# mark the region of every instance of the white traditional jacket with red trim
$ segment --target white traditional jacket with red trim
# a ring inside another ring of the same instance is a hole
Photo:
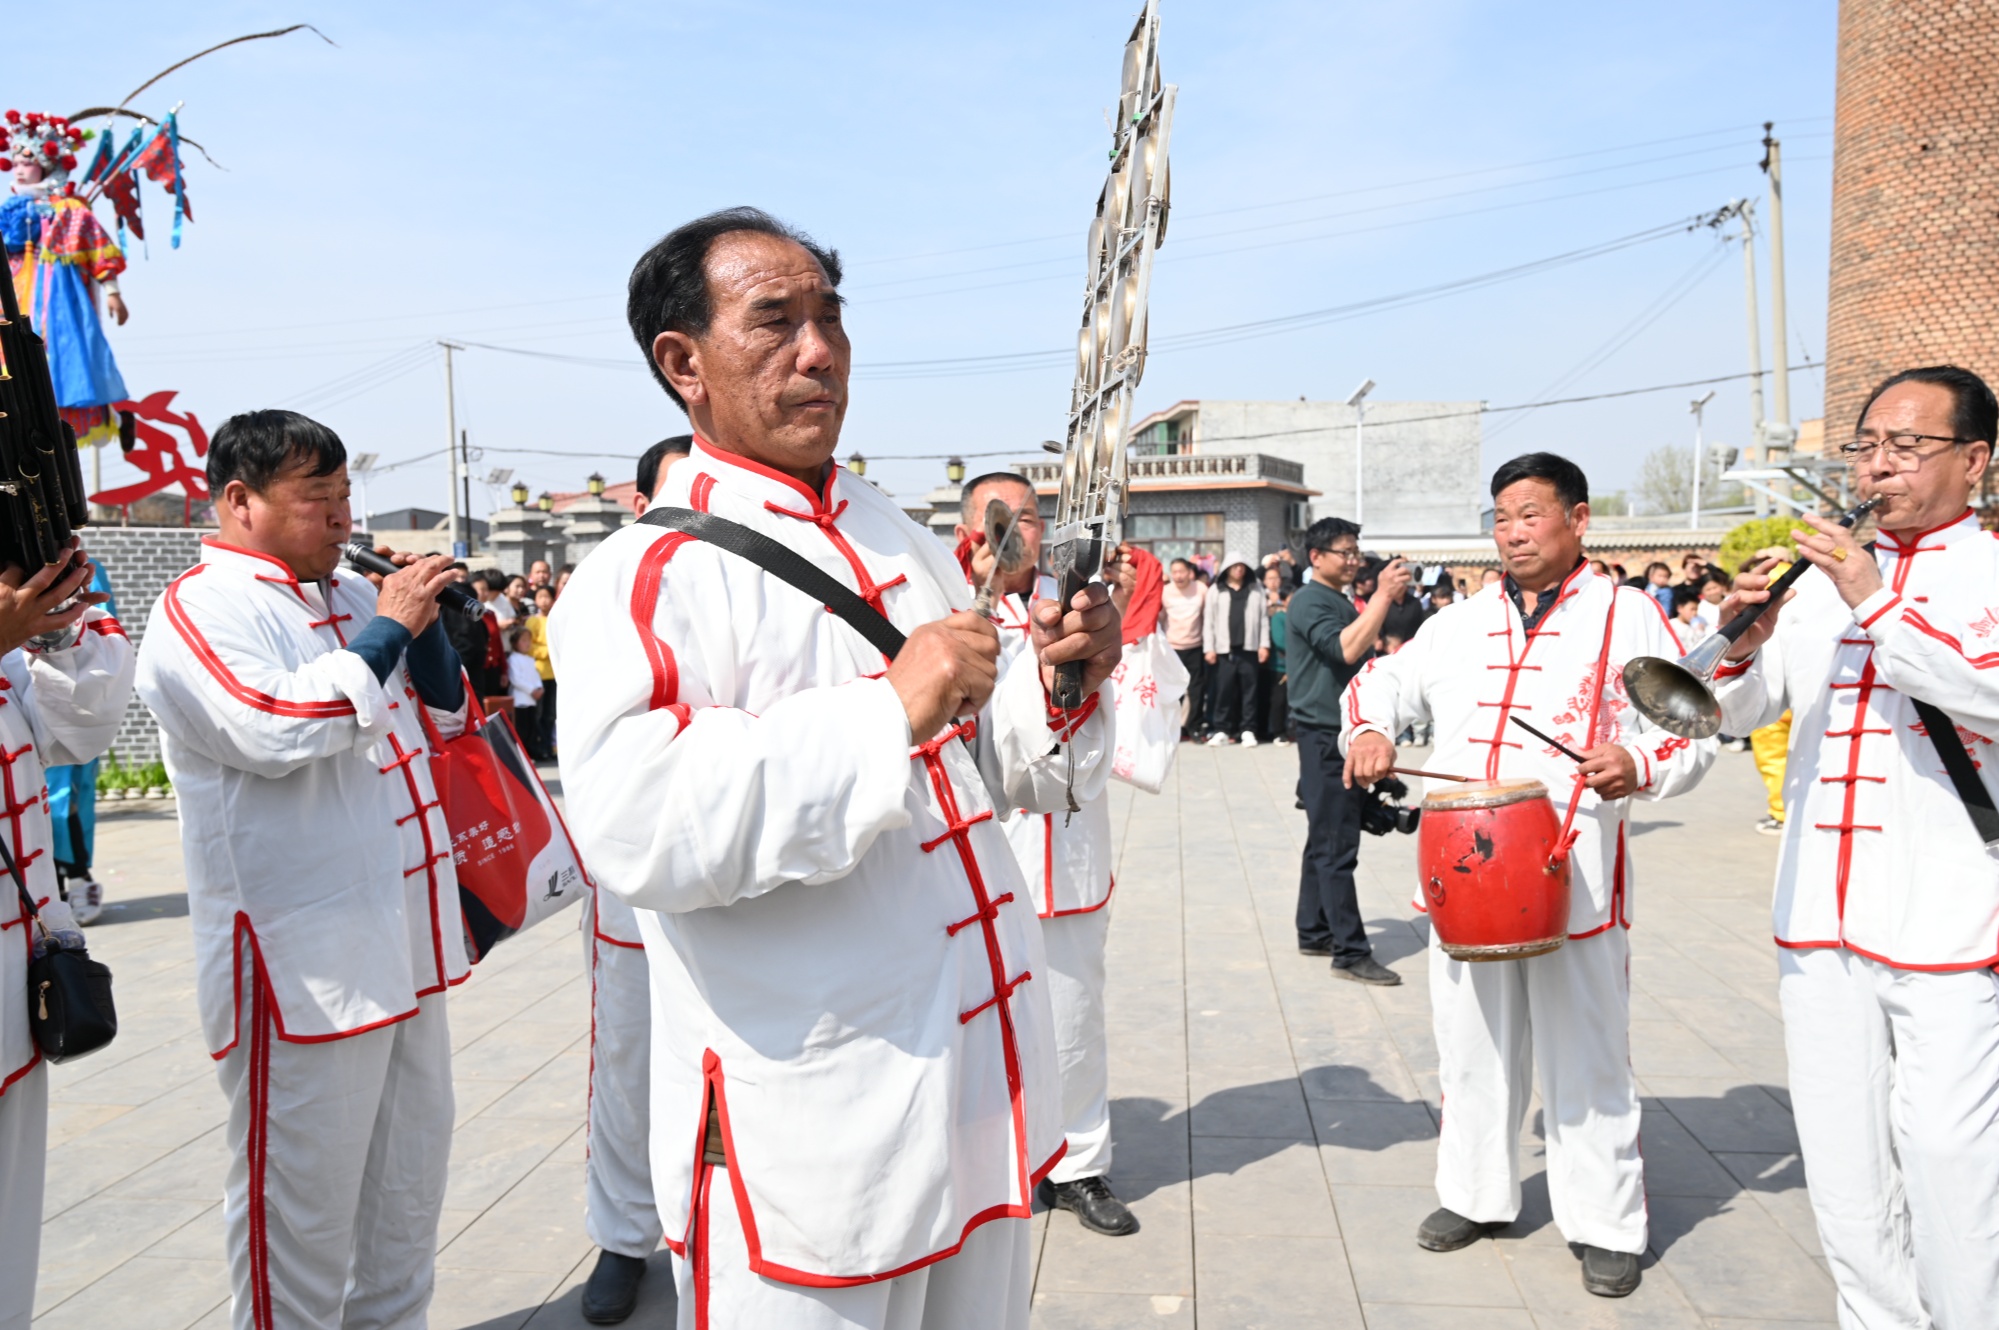
[[[1424,767],[1477,779],[1536,778],[1547,786],[1559,818],[1575,799],[1570,937],[1586,937],[1616,924],[1630,927],[1632,879],[1625,832],[1629,798],[1606,802],[1579,784],[1576,763],[1511,722],[1516,716],[1580,752],[1599,743],[1618,743],[1632,754],[1642,799],[1660,799],[1683,793],[1697,783],[1719,750],[1717,740],[1682,740],[1649,723],[1632,708],[1622,684],[1623,664],[1641,654],[1677,660],[1682,651],[1656,600],[1638,589],[1617,587],[1583,564],[1560,585],[1557,601],[1530,635],[1502,582],[1441,610],[1395,655],[1373,659],[1349,685],[1343,699],[1342,752],[1357,733],[1372,731],[1392,738],[1412,724],[1434,721],[1435,747]],[[1599,690],[1600,669],[1607,677],[1593,718],[1590,707]]]
[[[1066,810],[1048,813],[1021,812],[1005,824],[1006,835],[1025,880],[1037,914],[1044,918],[1092,912],[1108,904],[1113,888],[1113,849],[1107,785],[1104,792],[1086,801],[1078,795],[1079,810],[1071,817]],[[1015,593],[1004,596],[994,607],[994,618],[1001,635],[1003,665],[1030,652],[1029,612],[1034,602],[1057,598],[1057,584],[1051,576],[1039,576],[1032,600]]]
[[[239,949],[248,949],[268,987],[279,1037],[293,1042],[324,1042],[414,1016],[418,998],[464,980],[468,970],[449,831],[432,785],[427,737],[403,662],[380,684],[363,658],[341,646],[375,616],[376,589],[357,573],[302,585],[281,562],[210,539],[203,541],[203,561],[171,583],[154,606],[139,655],[138,692],[160,722],[163,757],[176,787],[197,963],[197,995],[209,1048],[219,1058],[238,1037]],[[429,712],[445,738],[462,733],[467,712]]]
[[[950,1254],[979,1223],[1028,1214],[1033,1186],[1064,1148],[1040,925],[994,813],[1062,807],[1071,751],[1078,799],[1096,798],[1107,777],[1111,714],[1101,692],[1064,750],[1033,659],[1014,659],[972,733],[913,736],[881,655],[822,605],[743,559],[680,533],[637,524],[611,536],[581,563],[550,620],[551,653],[562,685],[561,760],[571,828],[595,875],[638,909],[653,991],[652,1173],[669,1243],[683,1251],[708,1102],[717,1106],[752,1267],[783,1282],[832,1286],[887,1278]],[[657,502],[711,511],[782,542],[881,607],[905,633],[970,604],[964,576],[945,548],[872,486],[835,467],[822,498],[802,483],[697,441],[690,458],[670,471]]]
[[[1806,573],[1768,643],[1745,665],[1725,665],[1716,677],[1727,732],[1744,735],[1793,711],[1784,789],[1787,817],[1777,870],[1772,922],[1777,943],[1790,948],[1842,947],[1898,967],[1925,970],[1981,969],[1999,963],[1999,864],[1985,850],[1914,707],[1915,697],[1937,706],[1955,722],[1989,790],[1999,791],[1993,737],[1999,735],[1999,538],[1982,531],[1969,511],[1951,525],[1917,534],[1881,534],[1874,553],[1886,585],[1854,610],[1846,606],[1828,577]]]
[[[76,641],[61,650],[20,649],[0,656],[0,833],[38,907],[58,894],[44,768],[92,761],[109,749],[133,688],[133,650],[120,624],[101,608],[87,609]],[[0,870],[0,1094],[41,1061],[31,1034],[26,1003],[31,923],[13,881]]]

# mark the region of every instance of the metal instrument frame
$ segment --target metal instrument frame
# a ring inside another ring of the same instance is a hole
[[[1155,253],[1163,239],[1170,205],[1169,147],[1177,85],[1162,83],[1159,69],[1157,0],[1148,0],[1127,42],[1109,169],[1088,235],[1088,276],[1079,331],[1077,373],[1072,391],[1055,522],[1048,539],[1050,570],[1058,580],[1064,605],[1102,569],[1105,554],[1121,543],[1127,499],[1127,456],[1133,392],[1144,370],[1150,281]],[[1080,704],[1080,668],[1058,672],[1055,702],[1070,709]]]

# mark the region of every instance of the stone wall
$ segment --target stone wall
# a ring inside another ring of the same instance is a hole
[[[93,526],[82,530],[86,550],[107,572],[117,604],[119,620],[136,647],[142,640],[154,604],[169,581],[200,561],[200,538],[212,532],[203,529]],[[150,762],[160,756],[157,729],[150,711],[135,697],[130,701],[112,746],[122,764]]]
[[[1957,363],[1993,381],[1999,377],[1999,141],[1999,7],[1986,0],[1843,0],[1840,6],[1827,347],[1826,420],[1831,439],[1851,429],[1873,385],[1899,369],[1938,363]]]

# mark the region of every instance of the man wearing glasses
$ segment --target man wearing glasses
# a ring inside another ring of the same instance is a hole
[[[1800,553],[1828,576],[1803,580],[1784,609],[1774,608],[1742,636],[1716,677],[1727,732],[1749,733],[1791,707],[1795,715],[1774,910],[1792,1102],[1819,1233],[1837,1289],[1842,1326],[1989,1326],[1999,1301],[1999,904],[1999,862],[1972,820],[1945,763],[1945,743],[1967,748],[1988,798],[1999,776],[1999,541],[1981,530],[1969,503],[1990,461],[1999,405],[1982,379],[1953,366],[1896,373],[1873,392],[1845,454],[1859,494],[1878,498],[1879,544],[1863,546],[1835,523],[1808,514],[1795,535]],[[1740,579],[1720,618],[1768,597],[1762,569]],[[1925,703],[1942,713],[1934,735],[1917,710]]]
[[[1354,873],[1359,856],[1360,810],[1355,792],[1347,787],[1340,745],[1340,696],[1380,638],[1386,612],[1412,580],[1407,564],[1396,558],[1381,571],[1377,591],[1364,611],[1357,610],[1347,591],[1361,566],[1358,525],[1341,518],[1321,518],[1307,530],[1305,544],[1313,575],[1288,603],[1289,707],[1297,729],[1300,769],[1299,792],[1309,816],[1296,921],[1301,954],[1330,958],[1334,977],[1382,986],[1399,985],[1401,976],[1374,959],[1357,903]]]

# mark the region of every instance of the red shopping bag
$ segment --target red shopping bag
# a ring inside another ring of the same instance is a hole
[[[433,780],[450,833],[469,957],[476,963],[497,943],[581,900],[591,884],[560,814],[506,716],[487,715],[467,684],[469,712],[466,732],[458,738],[441,740],[425,714],[431,740]]]

